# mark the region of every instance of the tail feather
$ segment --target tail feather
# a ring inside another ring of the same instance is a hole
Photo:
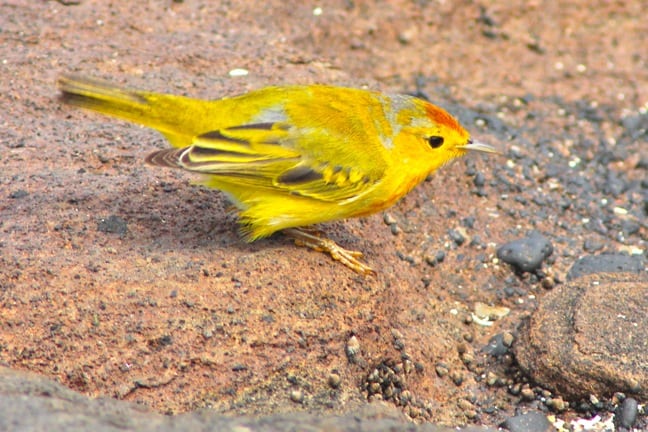
[[[136,122],[142,122],[145,115],[149,114],[152,108],[145,95],[140,92],[118,88],[109,83],[100,80],[64,75],[58,79],[58,85],[61,92],[60,100],[66,103]]]
[[[69,75],[59,77],[58,85],[61,92],[60,100],[66,103],[91,110],[156,129],[167,137],[174,147],[184,147],[190,145],[193,137],[201,133],[208,102],[194,100],[180,96],[170,95],[120,88],[104,81]]]

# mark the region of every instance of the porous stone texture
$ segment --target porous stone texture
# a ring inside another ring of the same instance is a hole
[[[648,327],[648,280],[645,274],[625,273],[598,273],[582,277],[552,290],[540,300],[538,308],[524,325],[514,346],[516,356],[520,364],[533,380],[567,397],[579,399],[593,395],[599,397],[609,397],[618,392],[635,395],[642,400],[648,400],[648,339],[645,332]]]

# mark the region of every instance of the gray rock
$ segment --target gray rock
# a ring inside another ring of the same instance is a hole
[[[534,411],[512,417],[507,420],[501,425],[512,432],[544,432],[555,431],[555,429],[543,413]]]
[[[632,256],[616,254],[604,254],[600,255],[588,255],[581,258],[575,262],[569,271],[566,278],[569,281],[588,274],[599,273],[612,273],[617,272],[640,273],[644,271],[645,265],[643,257],[639,256]]]
[[[637,419],[638,411],[638,400],[631,398],[626,398],[619,406],[615,414],[615,424],[619,427],[628,429],[632,428]]]
[[[497,257],[504,262],[508,263],[520,272],[533,272],[539,270],[542,265],[543,261],[553,253],[553,247],[549,240],[537,231],[532,231],[529,235],[523,238],[512,241],[501,246],[497,250]]]
[[[256,418],[224,416],[206,409],[176,416],[165,416],[138,405],[107,398],[91,399],[35,374],[22,372],[0,367],[0,431],[41,432],[60,431],[73,432],[117,432],[132,431],[145,432],[218,431],[222,432],[259,431],[267,432],[293,430],[309,432],[328,431],[376,431],[449,432],[457,430],[431,424],[417,425],[407,422],[399,410],[387,403],[373,403],[356,412],[340,416],[319,416],[300,412],[279,414]],[[493,429],[467,429],[487,432]]]

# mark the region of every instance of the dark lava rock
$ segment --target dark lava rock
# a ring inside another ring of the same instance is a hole
[[[10,193],[9,197],[13,199],[19,199],[25,197],[29,195],[29,192],[28,192],[24,190],[20,189]]]
[[[278,414],[254,418],[225,416],[210,410],[202,410],[174,416],[166,416],[139,405],[107,398],[91,399],[38,375],[0,367],[0,431],[32,431],[101,432],[150,431],[163,432],[216,431],[229,432],[246,430],[261,431],[307,430],[312,432],[325,431],[370,431],[450,432],[458,430],[430,424],[417,425],[407,422],[398,409],[385,403],[374,403],[365,405],[355,412],[340,416],[307,414],[302,412]],[[471,427],[463,431],[489,432],[493,429]]]
[[[534,381],[564,397],[577,400],[591,395],[611,397],[616,391],[638,396],[642,400],[648,400],[648,339],[645,332],[648,327],[648,278],[646,274],[620,273],[600,273],[583,277],[549,291],[540,299],[538,309],[521,327],[519,337],[513,347],[520,366]]]
[[[512,432],[547,432],[556,430],[546,417],[546,415],[540,412],[534,411],[512,417],[503,422],[502,426]]]
[[[601,255],[590,255],[582,257],[573,264],[567,275],[566,280],[569,281],[585,275],[596,273],[607,273],[622,272],[639,273],[643,272],[646,264],[644,258],[638,255],[634,256],[615,254],[605,254]]]
[[[498,258],[514,267],[517,271],[524,272],[533,272],[537,270],[541,267],[543,261],[553,253],[553,247],[549,240],[537,231],[533,231],[526,237],[512,241],[503,245],[498,248],[497,253]]]
[[[630,398],[626,398],[618,407],[615,413],[615,417],[614,422],[616,426],[628,429],[632,428],[637,419],[638,411],[638,403],[636,399]]]
[[[508,353],[509,349],[504,343],[504,339],[503,334],[497,334],[490,339],[488,344],[482,348],[482,352],[489,354],[493,356],[498,357]]]

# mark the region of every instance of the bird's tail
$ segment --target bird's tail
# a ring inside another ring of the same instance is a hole
[[[66,103],[143,125],[157,130],[164,134],[174,147],[183,147],[191,144],[191,139],[201,132],[201,120],[206,117],[207,106],[211,102],[191,99],[185,97],[120,88],[104,81],[82,77],[63,75],[58,79],[58,85],[61,92],[60,99]]]

